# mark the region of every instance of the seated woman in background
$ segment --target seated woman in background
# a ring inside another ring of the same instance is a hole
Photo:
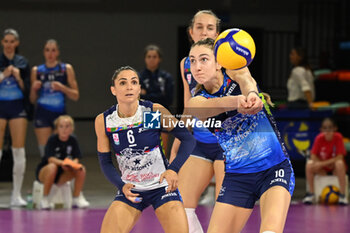
[[[321,175],[327,175],[327,173],[332,173],[338,177],[340,189],[340,194],[338,203],[342,205],[348,204],[348,201],[345,196],[346,170],[346,165],[344,161],[344,157],[346,153],[342,135],[337,131],[337,126],[335,122],[330,118],[325,118],[322,123],[321,129],[321,133],[316,136],[311,152],[311,158],[307,161],[306,166],[306,174],[307,182],[309,186],[309,194],[308,192],[303,200],[303,204],[311,204],[315,201],[314,188],[314,177],[316,174]]]
[[[38,166],[36,172],[36,177],[40,182],[44,184],[44,189],[43,198],[40,204],[40,209],[49,209],[51,206],[48,197],[51,188],[54,183],[60,185],[75,178],[73,197],[73,207],[80,208],[84,208],[89,206],[89,202],[82,198],[79,198],[85,180],[86,172],[85,167],[78,163],[82,157],[77,140],[72,134],[74,129],[74,122],[71,116],[66,115],[62,115],[55,120],[54,125],[55,125],[56,133],[49,138],[45,148],[45,156],[43,157],[41,162]],[[66,163],[68,159],[71,159],[70,163]]]
[[[293,109],[303,109],[311,107],[313,101],[314,101],[315,97],[314,78],[309,63],[308,63],[305,49],[298,47],[291,49],[290,56],[290,62],[294,67],[287,82],[288,96],[288,108]]]

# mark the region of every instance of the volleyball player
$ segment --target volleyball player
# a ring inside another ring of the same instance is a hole
[[[31,86],[30,99],[32,103],[36,105],[34,116],[34,121],[35,133],[37,138],[40,155],[42,158],[44,155],[44,149],[47,141],[53,132],[54,127],[53,122],[57,117],[66,113],[66,97],[72,100],[77,101],[79,98],[79,92],[74,70],[71,64],[59,62],[59,54],[60,56],[59,46],[56,40],[50,39],[45,44],[43,53],[45,58],[45,63],[38,66],[33,66],[31,74]]]
[[[239,84],[238,80],[246,78],[250,76],[240,70],[216,72],[222,68],[216,61],[213,50],[214,40],[207,39],[195,43],[190,50],[191,71],[199,86],[195,97],[188,102],[188,109],[203,120],[209,117],[214,117],[222,122],[221,128],[211,129],[215,134],[224,152],[225,158],[225,177],[213,211],[208,229],[208,233],[217,232],[241,232],[251,213],[256,201],[260,198],[261,223],[260,232],[283,232],[284,225],[295,184],[294,174],[284,146],[282,142],[274,120],[263,95],[258,93],[257,86],[247,91]],[[250,95],[261,99],[265,102],[264,109],[254,114],[249,114],[249,107],[246,102]],[[207,111],[194,111],[196,109],[205,106]]]
[[[139,100],[141,88],[137,72],[132,68],[127,66],[117,69],[112,78],[111,93],[115,95],[118,103],[103,113],[97,116],[95,122],[95,128],[97,136],[97,147],[101,169],[105,175],[119,190],[113,202],[105,215],[100,232],[130,232],[143,211],[147,206],[152,205],[159,220],[165,232],[188,232],[188,225],[180,194],[177,188],[177,173],[195,145],[195,141],[187,129],[171,124],[177,122],[176,118],[172,117],[169,111],[160,105],[147,101]],[[169,166],[160,144],[160,134],[164,126],[169,125],[166,129],[181,141],[181,145],[175,158]],[[112,147],[119,165],[120,176],[113,164],[110,146]],[[144,119],[144,115],[149,116],[148,121],[154,124],[154,128],[147,128]]]
[[[199,233],[204,232],[202,228],[195,211],[202,193],[209,184],[215,174],[215,197],[217,197],[219,192],[224,175],[224,160],[221,147],[218,145],[216,137],[205,128],[192,127],[193,135],[197,141],[197,145],[191,155],[182,168],[179,173],[179,189],[183,198],[186,212],[188,219],[190,233]],[[188,28],[188,32],[191,42],[197,42],[202,39],[209,38],[215,39],[218,35],[220,30],[220,19],[210,10],[201,10],[194,15]],[[187,107],[189,99],[194,95],[194,91],[197,84],[191,73],[191,66],[189,56],[181,61],[180,66],[184,90],[184,106]],[[210,186],[204,200],[209,200],[214,199],[214,188]],[[179,140],[175,140],[172,149],[171,160],[174,158],[179,144]],[[254,104],[253,109],[258,109],[262,107],[262,102],[260,100],[253,102],[249,102],[250,105]],[[256,85],[254,79],[242,80],[247,83],[247,87]],[[247,67],[244,71],[250,75]]]
[[[26,58],[16,53],[19,43],[19,36],[16,30],[12,29],[5,29],[1,42],[3,50],[0,56],[0,161],[3,153],[2,149],[7,122],[9,125],[10,135],[11,135],[13,162],[13,189],[11,199],[11,206],[25,206],[26,202],[21,195],[21,190],[26,163],[25,152],[25,144],[27,125],[27,114],[25,110],[25,105],[24,101],[26,97],[26,82],[29,83],[30,69]]]

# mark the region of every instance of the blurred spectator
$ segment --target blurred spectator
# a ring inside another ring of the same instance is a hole
[[[140,72],[141,94],[141,98],[149,100],[155,103],[159,103],[168,109],[172,103],[173,99],[173,89],[174,83],[171,74],[164,70],[160,69],[160,64],[162,60],[162,53],[160,49],[157,45],[147,45],[144,52],[145,65],[145,69]]]
[[[89,204],[85,199],[79,198],[85,180],[86,172],[85,167],[80,164],[79,161],[82,157],[78,142],[76,138],[72,134],[74,130],[74,121],[69,115],[62,115],[56,119],[54,123],[55,125],[56,133],[49,138],[45,148],[45,156],[43,157],[41,162],[38,166],[36,172],[36,179],[44,184],[43,198],[40,204],[40,208],[47,209],[51,207],[48,197],[52,186],[55,183],[59,185],[71,180],[75,178],[72,207],[84,208],[89,206]]]
[[[160,49],[157,45],[147,45],[144,51],[145,69],[140,72],[141,96],[142,99],[150,100],[154,103],[158,103],[164,106],[165,108],[170,109],[173,99],[173,90],[174,82],[171,74],[164,70],[160,69],[160,64],[162,60],[162,53]],[[161,136],[162,138],[164,151],[167,155],[168,149],[168,132],[162,132]]]
[[[330,118],[325,118],[322,123],[321,128],[321,133],[316,136],[311,152],[311,158],[307,161],[306,166],[306,176],[307,182],[309,186],[309,190],[302,202],[306,204],[311,204],[315,201],[314,190],[314,177],[316,174],[321,175],[333,174],[338,177],[340,186],[340,191],[339,204],[348,204],[348,201],[345,196],[346,165],[344,159],[346,152],[344,144],[342,135],[337,131],[337,127],[334,121]]]
[[[307,57],[305,49],[298,47],[291,49],[290,56],[290,61],[293,66],[290,76],[287,82],[288,96],[288,108],[293,109],[303,109],[311,107],[315,97],[314,78],[312,73],[311,68],[307,60]]]

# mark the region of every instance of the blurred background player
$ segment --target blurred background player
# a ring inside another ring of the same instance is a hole
[[[28,99],[28,88],[30,69],[27,60],[16,52],[20,42],[18,32],[13,29],[5,29],[1,42],[3,49],[0,58],[0,162],[2,155],[3,151],[2,151],[7,123],[8,123],[11,137],[13,161],[13,188],[11,200],[11,206],[25,206],[26,202],[21,196],[21,190],[26,163],[25,152],[25,144],[27,125],[27,114],[25,110],[25,99]]]
[[[72,100],[77,101],[79,98],[79,91],[73,67],[69,64],[60,62],[59,57],[60,53],[58,44],[56,40],[50,39],[45,44],[43,52],[45,63],[38,66],[33,66],[31,73],[31,84],[30,99],[32,103],[36,105],[34,116],[34,121],[35,133],[37,138],[40,155],[42,158],[44,155],[44,148],[48,139],[53,132],[54,127],[53,122],[57,117],[66,113],[66,97]]]
[[[144,57],[145,67],[140,73],[141,94],[141,98],[151,101],[155,103],[159,103],[167,109],[169,109],[173,101],[173,95],[174,81],[172,75],[168,72],[160,68],[160,66],[163,56],[161,49],[157,45],[152,44],[145,46],[144,53]],[[168,145],[169,141],[168,134],[166,131],[161,133],[162,140],[163,144],[163,148],[167,156],[168,154]]]

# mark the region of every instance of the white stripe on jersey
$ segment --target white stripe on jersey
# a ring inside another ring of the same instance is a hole
[[[116,105],[116,108],[114,112],[106,117],[106,127],[108,128],[112,128],[123,127],[134,124],[134,123],[143,122],[143,112],[146,111],[151,111],[151,109],[141,105],[139,105],[137,110],[134,116],[129,117],[125,118],[120,118],[118,114],[118,105]]]

